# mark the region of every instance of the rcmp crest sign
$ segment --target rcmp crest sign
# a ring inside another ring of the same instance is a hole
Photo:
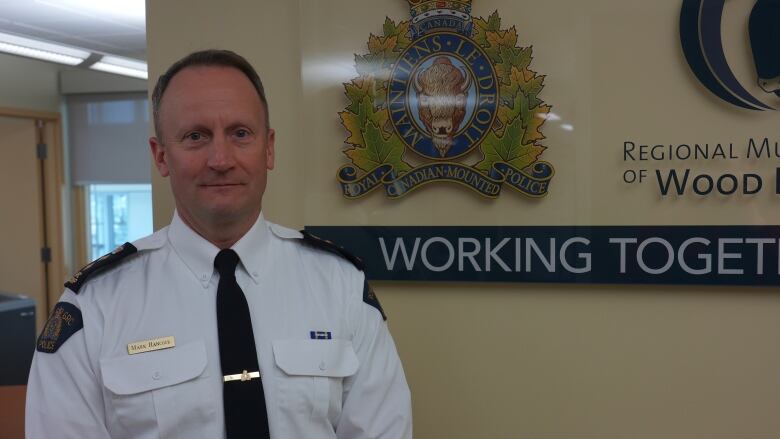
[[[429,183],[452,182],[460,184],[486,197],[497,198],[504,185],[530,197],[542,197],[547,194],[554,171],[552,165],[539,159],[544,150],[542,128],[552,107],[539,98],[546,77],[531,70],[532,47],[519,47],[516,28],[501,29],[498,11],[486,18],[471,16],[471,0],[455,1],[409,0],[411,20],[396,22],[386,17],[382,35],[370,35],[368,43],[369,54],[355,56],[357,77],[343,85],[350,103],[339,115],[348,133],[344,154],[352,161],[339,169],[337,175],[344,197],[359,198],[381,187],[389,198],[399,198]]]

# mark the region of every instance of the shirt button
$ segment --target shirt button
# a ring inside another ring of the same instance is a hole
[[[321,361],[320,365],[319,363],[319,368],[321,371],[325,371],[326,369],[326,365],[324,361]]]
[[[159,371],[157,371],[153,373],[152,378],[155,380],[159,380],[161,377],[161,375]]]
[[[257,277],[259,275],[258,272],[254,271],[253,273],[252,271],[252,276],[255,277]]]

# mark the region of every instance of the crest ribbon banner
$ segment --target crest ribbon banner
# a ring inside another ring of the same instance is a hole
[[[382,185],[388,198],[399,198],[428,183],[443,181],[458,183],[486,197],[494,198],[499,195],[503,184],[529,197],[541,197],[547,194],[548,183],[554,174],[554,170],[548,163],[539,161],[533,165],[530,173],[503,162],[495,162],[487,177],[471,167],[457,163],[447,162],[427,164],[416,168],[397,178],[392,165],[380,165],[359,178],[358,172],[352,165],[345,165],[339,170],[338,177],[345,198],[360,198]]]

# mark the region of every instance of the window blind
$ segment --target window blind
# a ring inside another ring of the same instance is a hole
[[[67,111],[72,177],[73,185],[102,184],[151,183],[151,158],[148,145],[150,114],[146,93],[131,93],[80,94],[67,96]]]

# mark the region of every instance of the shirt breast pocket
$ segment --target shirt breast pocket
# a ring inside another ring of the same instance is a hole
[[[343,380],[356,372],[359,366],[359,362],[350,341],[335,339],[331,340],[278,340],[273,342],[274,361],[277,367],[282,372],[279,377],[280,403],[283,410],[291,411],[290,415],[301,414],[308,415],[318,419],[337,419],[341,412],[343,385]]]
[[[104,386],[108,389],[108,398],[117,423],[123,427],[124,433],[132,437],[187,437],[185,433],[192,431],[197,432],[205,424],[215,419],[216,413],[215,399],[204,373],[207,365],[207,357],[204,342],[198,341],[168,349],[104,359],[100,363]]]

